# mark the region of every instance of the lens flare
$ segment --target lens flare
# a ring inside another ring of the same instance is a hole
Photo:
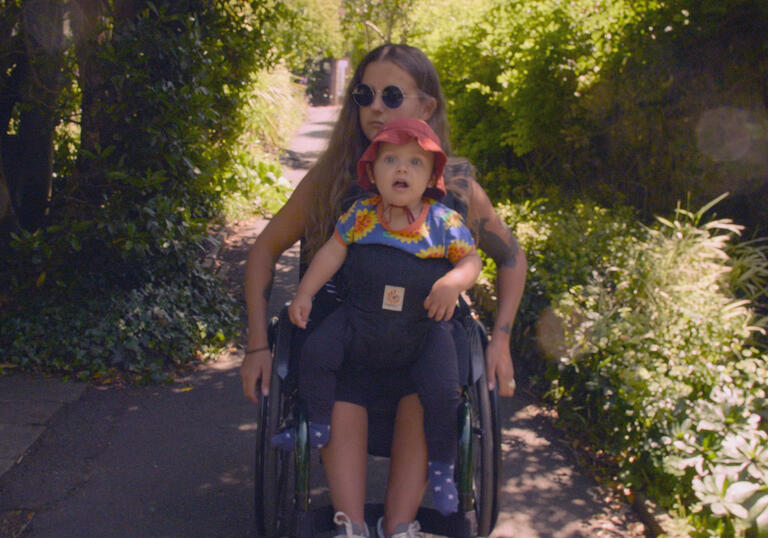
[[[696,127],[696,137],[699,150],[713,160],[717,162],[742,161],[748,154],[755,140],[760,134],[760,126],[748,111],[733,107],[724,106],[706,111],[701,116]]]

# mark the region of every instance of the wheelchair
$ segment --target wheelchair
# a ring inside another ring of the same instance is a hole
[[[295,361],[298,354],[295,343],[296,328],[290,321],[286,307],[270,321],[268,334],[273,357],[269,396],[260,398],[254,472],[255,532],[257,536],[307,538],[332,532],[334,528],[332,506],[313,506],[310,490],[310,449],[307,418],[298,404]],[[499,510],[499,475],[501,467],[500,424],[496,391],[488,391],[485,367],[485,349],[488,339],[484,328],[465,305],[459,318],[467,337],[468,356],[458,415],[458,455],[455,469],[455,480],[459,494],[459,511],[446,517],[430,507],[420,506],[417,516],[422,532],[453,537],[488,536],[495,525]],[[270,442],[273,435],[288,423],[294,425],[297,434],[294,452],[271,448]],[[369,454],[387,457],[387,449],[378,449],[370,438],[378,428],[386,429],[374,405],[369,412],[369,434]],[[383,512],[383,504],[366,503],[366,522],[372,529]]]

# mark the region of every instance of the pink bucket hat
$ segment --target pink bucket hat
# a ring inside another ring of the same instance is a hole
[[[434,153],[434,174],[436,178],[435,185],[426,189],[425,195],[436,200],[442,199],[446,194],[443,173],[447,158],[441,147],[440,139],[427,123],[422,120],[411,118],[399,118],[388,122],[381,128],[357,163],[358,185],[369,191],[375,191],[375,186],[371,181],[369,175],[370,166],[377,157],[379,142],[387,142],[399,145],[407,144],[411,139],[415,139],[422,149]]]

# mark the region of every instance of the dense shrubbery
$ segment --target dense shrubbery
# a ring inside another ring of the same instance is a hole
[[[130,374],[138,380],[157,382],[167,379],[175,369],[192,361],[210,358],[232,339],[233,332],[240,320],[235,299],[228,296],[214,276],[194,268],[191,273],[164,278],[158,282],[149,281],[134,288],[125,290],[106,284],[102,294],[94,295],[91,286],[37,296],[11,317],[4,317],[0,330],[0,340],[3,344],[4,360],[26,370],[59,372],[85,379],[109,377],[117,371]]]
[[[755,226],[768,227],[760,207],[750,197],[764,198],[768,183],[764,158],[768,120],[764,108],[768,56],[768,4],[759,0],[720,0],[651,2],[576,0],[569,2],[501,0],[489,3],[467,20],[446,18],[433,24],[441,28],[415,38],[436,62],[449,104],[455,149],[486,173],[489,190],[500,198],[526,196],[532,183],[556,184],[573,193],[586,194],[604,205],[622,202],[637,206],[644,218],[666,211],[669,199],[686,199],[689,193],[700,205],[726,191],[737,194],[720,207]]]
[[[529,266],[526,288],[515,324],[516,353],[527,375],[543,378],[546,368],[540,357],[540,350],[530,346],[534,342],[526,335],[532,335],[543,311],[549,306],[553,295],[576,286],[586,284],[595,267],[601,267],[616,255],[626,251],[626,245],[633,241],[637,229],[632,212],[628,208],[609,210],[586,201],[574,201],[569,205],[558,198],[556,193],[552,191],[553,198],[543,198],[516,204],[504,204],[497,206],[497,211],[515,231],[526,253]],[[481,283],[475,294],[480,300],[486,312],[494,303],[492,283],[495,272],[493,261],[486,258]],[[551,335],[552,339],[547,345],[556,347],[563,336]]]
[[[666,529],[674,536],[768,536],[768,466],[766,462],[768,359],[764,326],[768,277],[767,242],[736,239],[737,226],[725,218],[704,222],[701,214],[678,210],[673,220],[659,220],[647,228],[637,225],[669,210],[669,199],[688,199],[699,205],[728,191],[735,193],[714,209],[761,233],[768,227],[762,205],[768,185],[765,163],[768,4],[757,0],[721,0],[648,2],[576,0],[569,2],[501,0],[474,7],[467,16],[434,20],[412,35],[436,62],[448,101],[455,150],[478,166],[483,184],[494,200],[535,200],[498,206],[523,243],[531,267],[515,331],[516,365],[520,377],[532,376],[534,386],[546,392],[558,410],[561,423],[609,469],[609,479],[631,491],[645,492],[678,517]],[[491,306],[493,266],[488,264],[478,293],[481,306]],[[596,201],[567,204],[554,188]],[[635,207],[635,216],[621,208],[624,204]]]
[[[64,118],[59,128],[51,207],[44,227],[20,230],[2,241],[0,261],[0,342],[5,362],[32,369],[98,374],[113,367],[147,377],[204,355],[213,346],[221,346],[234,336],[239,320],[232,297],[198,265],[208,248],[208,225],[228,215],[275,210],[289,190],[280,180],[280,165],[266,151],[280,145],[302,118],[306,103],[288,71],[277,64],[282,44],[278,31],[296,30],[291,12],[280,2],[269,8],[259,2],[218,3],[134,2],[147,6],[119,23],[106,12],[92,40],[77,44],[91,55],[77,53],[81,74],[63,98],[83,101],[63,108],[75,109],[77,122]]]
[[[276,161],[279,148],[288,147],[288,138],[302,122],[306,113],[307,103],[303,88],[294,82],[294,77],[286,67],[279,66],[268,71],[259,71],[251,76],[251,92],[242,113],[244,118],[243,132],[239,139],[225,179],[225,186],[222,193],[225,206],[225,217],[232,218],[255,211],[268,214],[274,214],[286,200],[291,188],[281,175],[281,168]]]
[[[766,293],[768,248],[765,242],[734,243],[740,227],[726,220],[703,221],[704,209],[694,214],[679,208],[673,220],[660,219],[654,227],[639,227],[624,215],[580,202],[566,209],[543,203],[499,207],[525,246],[530,264],[529,285],[519,318],[521,335],[535,335],[537,359],[547,355],[547,372],[522,364],[539,375],[536,381],[556,406],[561,425],[597,455],[614,484],[649,495],[677,517],[666,524],[673,535],[745,535],[768,532],[768,409],[766,397],[768,358],[760,320],[750,300]],[[748,259],[750,271],[742,270]]]

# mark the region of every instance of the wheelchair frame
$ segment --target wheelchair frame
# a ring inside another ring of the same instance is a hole
[[[310,460],[307,420],[297,403],[296,385],[289,371],[293,327],[285,308],[269,324],[269,339],[273,354],[273,364],[269,396],[260,398],[254,475],[255,530],[257,536],[308,538],[334,529],[332,506],[312,508],[309,488]],[[463,385],[458,417],[459,442],[455,478],[459,495],[459,511],[446,517],[432,508],[420,507],[417,517],[424,532],[453,537],[488,536],[495,525],[499,509],[499,475],[501,467],[500,427],[497,393],[487,389],[484,354],[488,339],[485,328],[468,313],[463,320],[470,343],[469,382]],[[287,420],[292,421],[297,432],[294,452],[274,449],[270,445],[270,439]],[[383,513],[383,505],[367,503],[365,521],[372,527]]]

